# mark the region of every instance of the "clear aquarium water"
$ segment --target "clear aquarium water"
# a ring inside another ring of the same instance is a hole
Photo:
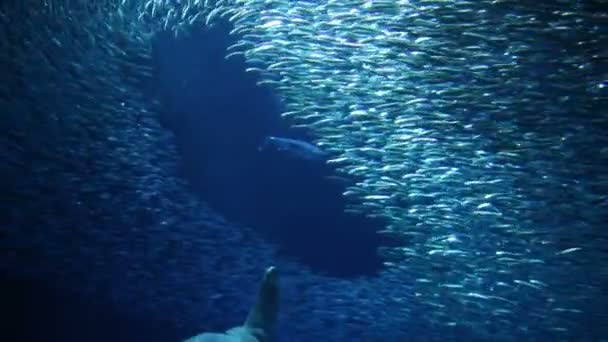
[[[222,332],[244,325],[268,266],[276,266],[279,294],[278,318],[257,342],[360,341],[608,341],[608,5],[605,1],[431,0],[43,0],[0,3],[1,210],[0,215],[0,265],[3,341],[182,341],[201,332]]]

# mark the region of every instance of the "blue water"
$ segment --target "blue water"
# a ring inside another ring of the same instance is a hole
[[[341,194],[347,185],[344,181],[328,178],[334,172],[322,163],[313,163],[273,150],[259,151],[258,147],[269,134],[308,141],[312,138],[301,130],[289,129],[279,116],[282,106],[279,97],[268,89],[256,86],[257,75],[245,72],[245,61],[236,57],[227,62],[224,58],[226,48],[235,40],[228,36],[229,26],[225,24],[193,32],[187,39],[175,40],[171,34],[161,35],[154,43],[157,83],[149,86],[150,95],[161,99],[162,111],[160,120],[165,129],[172,132],[181,160],[178,173],[188,181],[193,193],[230,221],[252,228],[277,247],[278,255],[323,275],[346,279],[375,275],[382,267],[376,251],[381,242],[385,245],[392,243],[378,236],[375,231],[382,228],[382,221],[343,214],[344,200]],[[44,279],[13,278],[10,274],[3,281],[3,302],[18,309],[9,317],[9,331],[20,340],[82,341],[82,335],[89,341],[167,341],[183,339],[197,332],[200,325],[176,326],[172,318],[162,319],[123,313],[119,303],[92,299],[68,288],[45,283]],[[239,317],[208,317],[214,323],[210,328],[222,330],[243,319]],[[246,297],[253,297],[253,293],[242,293]],[[244,303],[239,310],[247,310]],[[194,282],[191,290],[197,291]]]
[[[381,220],[345,214],[344,190],[351,180],[332,178],[334,171],[326,164],[300,159],[282,151],[258,149],[268,135],[313,141],[308,131],[289,128],[279,115],[283,108],[279,95],[266,88],[256,86],[257,74],[245,72],[246,65],[241,57],[224,60],[225,50],[236,38],[227,36],[231,26],[222,23],[210,29],[195,30],[190,36],[177,40],[168,32],[154,39],[154,82],[141,85],[146,101],[160,100],[160,118],[142,119],[141,131],[118,131],[116,141],[95,135],[106,130],[78,131],[96,122],[85,115],[84,124],[68,129],[78,118],[44,121],[47,106],[71,107],[68,99],[57,98],[34,104],[26,96],[8,115],[6,127],[16,128],[22,117],[13,113],[30,112],[40,126],[32,127],[19,149],[7,144],[6,163],[24,168],[1,173],[9,205],[4,205],[0,225],[8,227],[6,234],[0,229],[2,267],[0,303],[9,310],[1,329],[15,341],[178,341],[205,330],[222,331],[243,321],[264,268],[275,263],[286,280],[281,285],[285,300],[277,334],[280,341],[512,341],[517,337],[500,335],[500,322],[495,323],[493,336],[481,335],[472,326],[436,331],[418,316],[425,308],[410,301],[413,279],[387,276],[377,253],[379,246],[408,245],[377,234],[384,224]],[[584,322],[577,318],[567,339],[585,335],[585,340],[598,341],[605,337],[606,322]],[[577,213],[562,213],[554,224],[556,230],[581,220]],[[577,238],[607,241],[598,229]],[[98,148],[76,153],[84,141],[101,142]],[[29,75],[21,80],[44,85],[44,76]],[[555,340],[552,334],[529,336],[530,340]],[[33,85],[16,83],[12,89],[16,94]],[[413,306],[409,316],[398,314],[402,306]],[[604,312],[606,303],[600,302],[589,311]],[[606,211],[606,201],[597,203],[597,211]],[[603,266],[589,265],[589,272],[595,272]],[[532,72],[545,73],[541,64]],[[566,249],[573,241],[560,241]],[[446,269],[433,268],[439,275]],[[67,151],[64,156],[51,151]],[[581,161],[589,158],[581,151]],[[115,161],[122,155],[128,160]],[[522,317],[533,321],[539,317]],[[114,122],[109,127],[122,127]]]
[[[323,163],[311,162],[272,149],[259,151],[265,137],[271,135],[310,140],[305,132],[289,128],[279,115],[282,107],[280,100],[270,89],[256,86],[257,75],[243,72],[246,67],[243,59],[224,60],[226,48],[236,41],[227,35],[231,27],[226,24],[208,30],[202,30],[183,40],[176,41],[169,35],[160,37],[155,49],[159,69],[160,97],[164,103],[162,120],[166,127],[175,133],[178,148],[184,161],[183,173],[201,198],[234,222],[255,228],[269,239],[278,241],[284,254],[326,274],[338,276],[373,275],[382,264],[375,251],[380,243],[376,230],[382,229],[382,222],[343,214],[344,201],[341,195],[347,183],[331,180],[332,170]]]

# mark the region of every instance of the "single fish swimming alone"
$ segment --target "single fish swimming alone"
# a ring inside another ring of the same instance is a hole
[[[277,137],[268,135],[258,149],[260,152],[271,148],[277,151],[284,152],[299,159],[322,161],[328,157],[327,153],[316,146],[310,143],[303,141],[294,139]]]

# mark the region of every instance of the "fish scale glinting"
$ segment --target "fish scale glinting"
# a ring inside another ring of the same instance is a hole
[[[282,117],[294,126],[306,129],[339,175],[356,179],[344,192],[350,213],[381,218],[387,223],[381,233],[403,243],[379,249],[386,266],[384,277],[394,288],[383,298],[394,306],[406,300],[424,309],[418,312],[429,325],[445,328],[467,325],[486,335],[498,330],[526,336],[549,331],[557,340],[566,339],[584,318],[607,321],[606,313],[593,309],[596,303],[608,303],[602,284],[608,283],[606,236],[599,233],[606,220],[608,185],[608,89],[606,12],[599,1],[560,1],[530,2],[510,0],[339,0],[317,1],[262,0],[47,1],[38,12],[3,4],[0,8],[1,59],[15,85],[2,84],[0,100],[3,106],[26,111],[17,99],[32,98],[21,126],[5,137],[7,144],[36,134],[31,146],[41,158],[63,158],[59,163],[75,163],[107,178],[108,184],[116,184],[105,163],[122,168],[122,180],[134,187],[134,193],[145,202],[158,195],[160,206],[172,207],[153,188],[166,187],[165,172],[158,169],[176,162],[155,146],[164,145],[165,138],[151,134],[161,130],[153,120],[158,104],[144,101],[135,89],[150,79],[151,40],[159,31],[172,31],[178,39],[194,27],[214,25],[218,20],[229,20],[239,41],[227,49],[226,58],[243,55],[251,72],[259,73],[259,85],[272,88],[286,105]],[[54,97],[70,99],[70,108],[42,106],[35,100]],[[96,154],[98,144],[116,151],[112,156]],[[64,125],[71,121],[74,131],[59,134],[53,129]],[[52,148],[72,144],[77,147],[65,155]],[[147,177],[132,160],[145,158]],[[82,195],[86,197],[87,178],[79,179]],[[43,79],[45,83],[26,85],[23,79]],[[399,291],[399,283],[413,283],[412,287]],[[35,178],[51,170],[33,170]],[[14,186],[15,197],[28,196]],[[45,139],[66,140],[52,146]],[[168,161],[164,166],[153,161],[159,158]],[[74,176],[57,172],[57,179]],[[402,306],[404,317],[413,311]],[[106,75],[92,80],[87,74]],[[8,164],[20,162],[17,154]],[[132,138],[148,143],[133,144]]]

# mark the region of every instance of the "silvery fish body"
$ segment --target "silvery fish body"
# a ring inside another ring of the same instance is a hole
[[[328,155],[327,153],[316,146],[310,143],[300,140],[295,139],[271,136],[267,136],[259,149],[261,151],[271,148],[286,153],[289,155],[299,159],[321,161],[326,159]]]
[[[605,322],[608,294],[600,284],[608,283],[605,219],[605,200],[608,187],[608,117],[603,113],[608,95],[605,65],[607,33],[601,24],[607,16],[599,1],[518,2],[513,0],[307,1],[269,0],[98,2],[54,1],[34,12],[6,4],[0,10],[0,60],[4,64],[0,103],[6,110],[2,125],[11,129],[4,136],[3,189],[12,202],[3,231],[4,269],[51,275],[138,313],[159,313],[179,324],[199,324],[215,307],[192,299],[216,291],[210,301],[237,304],[252,271],[278,258],[273,248],[245,227],[235,226],[191,195],[184,181],[172,172],[180,164],[172,142],[157,121],[158,105],[142,94],[141,85],[154,81],[150,39],[159,31],[179,34],[199,25],[210,26],[222,18],[230,20],[240,40],[228,48],[226,57],[242,55],[263,84],[276,90],[286,107],[282,117],[294,126],[310,131],[340,176],[357,178],[343,193],[348,202],[347,212],[387,220],[382,234],[403,242],[380,249],[387,269],[374,277],[338,281],[295,265],[287,273],[289,288],[304,291],[310,302],[286,296],[295,309],[280,329],[293,340],[324,340],[403,341],[418,335],[427,341],[464,340],[601,340],[608,335],[607,327],[585,322]],[[268,137],[268,145],[311,158],[318,147]],[[235,269],[228,278],[211,271],[224,268],[228,259]],[[239,306],[223,305],[221,315],[231,317]],[[317,329],[324,321],[339,329]],[[109,189],[121,189],[121,196],[108,196]]]

